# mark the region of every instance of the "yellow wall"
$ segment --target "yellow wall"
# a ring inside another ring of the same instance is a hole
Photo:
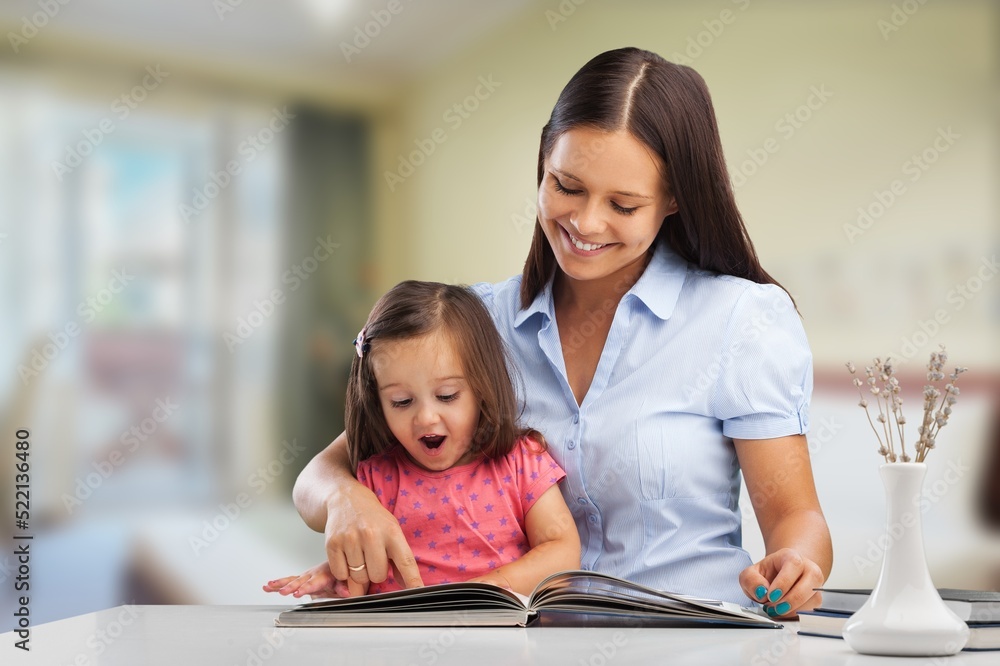
[[[798,299],[819,365],[901,352],[904,338],[917,342],[915,358],[922,361],[938,342],[947,342],[955,359],[995,368],[1000,364],[996,279],[968,300],[948,291],[974,276],[978,266],[996,251],[996,126],[990,104],[997,91],[995,65],[997,7],[989,2],[903,3],[913,14],[896,13],[891,2],[787,3],[753,1],[699,3],[627,2],[541,3],[472,48],[442,64],[399,98],[397,140],[381,152],[375,189],[383,227],[377,279],[380,291],[407,277],[461,282],[498,281],[520,270],[532,228],[516,221],[533,207],[538,137],[559,92],[575,70],[602,50],[628,45],[650,49],[674,61],[687,50],[712,91],[730,169],[735,171],[770,138],[777,149],[737,190],[738,200],[764,264]],[[440,127],[447,139],[392,192],[383,174]],[[478,77],[491,77],[502,85],[456,128],[443,119],[444,111],[475,91]],[[857,224],[858,206],[867,207],[898,178],[902,193],[882,217],[851,240],[844,225]],[[916,181],[909,158],[933,146],[939,128],[959,135]],[[940,308],[947,323],[925,341],[918,333]],[[797,112],[808,118],[793,133],[783,117]],[[814,110],[800,109],[817,89],[832,93],[823,103],[813,96]],[[576,7],[563,21],[555,21],[559,8]],[[706,44],[699,55],[689,40]]]

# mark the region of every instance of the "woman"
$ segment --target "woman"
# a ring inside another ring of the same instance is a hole
[[[564,88],[542,133],[538,167],[538,214],[531,248],[522,275],[496,285],[477,285],[523,376],[524,422],[544,433],[552,455],[568,474],[561,487],[582,539],[582,566],[672,591],[747,604],[747,597],[762,602],[770,615],[786,617],[815,606],[832,563],[830,536],[815,493],[805,436],[812,383],[811,354],[791,298],[761,267],[735,204],[708,90],[698,73],[646,51],[628,48],[603,53],[586,64]],[[383,581],[390,560],[408,586],[421,584],[411,554],[393,518],[351,477],[343,434],[305,467],[293,490],[296,506],[308,525],[326,533],[329,562],[337,580]],[[755,564],[741,547],[740,473],[742,469],[768,554]]]

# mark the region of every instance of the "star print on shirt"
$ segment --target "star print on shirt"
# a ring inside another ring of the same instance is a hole
[[[530,549],[525,536],[524,513],[562,472],[545,453],[540,464],[530,441],[522,443],[504,459],[488,461],[472,470],[457,473],[428,475],[414,467],[401,448],[359,464],[357,478],[374,492],[384,491],[378,500],[393,513],[410,545],[427,585],[479,576],[515,560]],[[391,577],[383,587],[373,583],[372,593],[401,588]],[[406,524],[411,517],[413,525]]]

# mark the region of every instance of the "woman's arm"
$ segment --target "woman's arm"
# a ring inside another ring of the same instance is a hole
[[[820,596],[814,589],[821,586],[830,574],[833,558],[831,537],[816,494],[805,435],[794,435],[766,440],[734,440],[737,454],[747,488],[763,537],[767,556],[741,572],[740,583],[747,595],[765,604],[770,615],[786,616],[819,606]]]
[[[557,485],[553,485],[546,490],[531,507],[525,517],[525,528],[531,549],[520,558],[472,581],[486,582],[505,587],[524,595],[530,595],[539,582],[549,575],[564,570],[579,569],[581,545],[575,523]]]
[[[329,446],[314,457],[300,473],[293,488],[293,501],[302,518],[311,529],[325,532],[327,556],[330,570],[335,579],[349,582],[353,592],[358,592],[369,582],[382,582],[387,578],[389,561],[393,562],[396,580],[406,587],[422,586],[422,581],[413,555],[394,516],[384,508],[374,494],[354,478],[348,459],[346,434],[342,433]],[[357,566],[365,564],[364,570],[349,572],[348,565]]]

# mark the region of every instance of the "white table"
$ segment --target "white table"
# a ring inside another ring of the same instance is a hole
[[[861,656],[852,652],[842,640],[796,635],[796,623],[786,623],[785,629],[639,629],[534,627],[526,629],[510,628],[278,629],[272,623],[282,606],[123,606],[33,627],[30,654],[14,648],[16,633],[0,634],[0,664],[35,664],[47,666],[139,666],[143,665],[196,666],[272,666],[321,664],[418,666],[544,664],[548,666],[599,666],[643,664],[739,665],[760,666],[806,664],[810,666],[852,665],[960,666],[997,663],[997,652],[963,653],[950,658],[911,659]]]

